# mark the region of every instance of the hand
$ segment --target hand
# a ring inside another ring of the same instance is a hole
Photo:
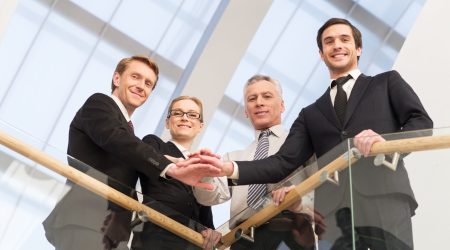
[[[201,182],[202,178],[207,177],[215,177],[220,176],[222,170],[209,164],[201,163],[199,158],[190,158],[192,159],[184,160],[179,162],[175,165],[171,165],[166,173],[166,175],[170,176],[186,184],[191,186],[203,188],[209,190],[214,190],[215,186],[211,183]]]
[[[219,170],[219,173],[215,173],[215,175],[204,175],[206,176],[215,177],[226,176],[230,176],[233,172],[234,168],[233,163],[229,161],[225,161],[225,162],[215,156],[205,155],[199,154],[195,156],[195,157],[185,161],[179,162],[176,165],[181,168],[183,168],[187,167],[192,164],[192,162],[204,164],[214,167]]]
[[[184,158],[178,158],[168,155],[164,155],[166,158],[174,163],[176,163],[184,160]]]
[[[288,187],[283,187],[279,189],[272,191],[272,199],[275,205],[278,206],[282,201],[283,203],[284,199],[288,192],[289,192],[296,187],[293,185],[292,185]],[[301,211],[302,209],[302,205],[301,203],[302,201],[301,196],[296,202],[286,209],[292,212],[297,213]]]
[[[111,211],[105,218],[101,231],[103,234],[103,244],[105,250],[110,250],[118,247],[121,241],[127,242],[129,239],[131,231],[130,227],[131,217],[131,212],[127,211],[123,211],[119,212]]]
[[[203,243],[202,248],[206,250],[214,249],[214,248],[219,241],[220,241],[222,236],[221,233],[218,232],[214,230],[208,228],[208,229],[202,231],[201,233],[204,239]]]
[[[375,142],[384,141],[386,140],[383,138],[378,134],[370,129],[366,129],[368,130],[364,130],[357,135],[355,137],[353,141],[355,146],[360,152],[360,153],[366,157],[369,155],[372,146]]]
[[[202,150],[189,154],[189,158],[193,157],[197,157],[201,155],[204,155],[214,157],[218,159],[221,159],[221,156],[214,153],[208,149],[200,149]]]

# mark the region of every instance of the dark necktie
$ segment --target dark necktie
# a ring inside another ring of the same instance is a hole
[[[267,184],[250,184],[248,191],[247,202],[248,206],[255,209],[259,207],[263,202],[260,198],[267,193]],[[254,156],[254,160],[263,159],[267,157],[269,148],[269,142],[268,138],[271,133],[269,129],[262,131],[259,137],[257,146],[256,151]]]
[[[132,121],[130,121],[132,120],[128,121],[128,125],[130,128],[133,134],[134,134],[134,127]]]
[[[337,90],[334,102],[334,108],[341,125],[345,124],[344,123],[345,116],[347,103],[347,95],[343,88],[343,86],[348,80],[352,78],[351,74],[346,76],[337,78],[337,79],[333,81],[331,85],[332,87],[335,85],[337,86]]]

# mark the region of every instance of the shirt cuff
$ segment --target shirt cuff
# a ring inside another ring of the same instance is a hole
[[[235,161],[231,161],[233,165],[233,173],[227,178],[231,179],[231,181],[234,185],[238,185],[237,184],[239,177],[239,171],[237,163]]]
[[[167,177],[166,174],[170,167],[176,166],[175,163],[171,163],[160,173],[160,177],[167,179],[172,177],[168,176],[170,177]]]

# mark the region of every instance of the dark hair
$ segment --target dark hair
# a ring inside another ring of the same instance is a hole
[[[361,33],[358,28],[357,28],[353,25],[347,20],[342,18],[332,18],[330,19],[324,23],[318,31],[316,40],[317,42],[318,47],[320,51],[323,51],[322,36],[324,30],[331,26],[339,24],[343,24],[348,26],[351,28],[356,48],[362,48],[362,37]]]
[[[154,61],[150,58],[146,56],[138,55],[136,55],[131,57],[120,60],[115,69],[114,73],[118,73],[120,75],[126,70],[129,63],[133,61],[137,61],[141,62],[145,64],[151,69],[153,70],[156,76],[156,80],[153,86],[153,90],[156,86],[156,84],[159,78],[159,68],[156,62]],[[114,84],[114,80],[112,80],[111,84],[111,88],[113,92],[116,87]]]

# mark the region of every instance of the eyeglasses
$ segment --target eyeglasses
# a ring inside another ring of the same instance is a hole
[[[187,112],[184,112],[180,110],[170,110],[168,114],[168,118],[172,116],[177,117],[183,117],[186,113],[186,117],[190,119],[200,119],[201,115],[199,113],[191,111]]]

